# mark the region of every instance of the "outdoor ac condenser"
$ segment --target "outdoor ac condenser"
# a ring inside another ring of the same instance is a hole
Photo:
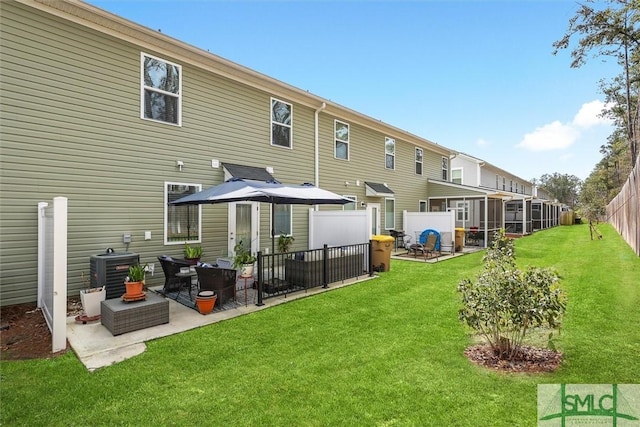
[[[124,281],[128,274],[129,266],[139,264],[139,254],[133,253],[104,253],[90,256],[91,287],[106,286],[106,299],[119,298],[126,292],[125,288]]]

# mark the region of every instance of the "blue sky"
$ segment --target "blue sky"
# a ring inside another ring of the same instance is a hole
[[[552,43],[562,37],[578,6],[574,0],[502,1],[258,1],[140,1],[88,0],[91,4],[267,75],[452,149],[473,155],[526,179],[539,178],[542,174],[558,172],[586,178],[601,158],[599,150],[612,130],[610,125],[597,117],[604,99],[599,90],[598,80],[615,76],[621,71],[614,61],[594,58],[583,68],[570,69],[570,53],[566,50],[553,57]]]

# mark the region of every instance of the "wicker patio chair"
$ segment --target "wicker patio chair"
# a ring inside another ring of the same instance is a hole
[[[204,267],[196,266],[196,272],[198,277],[199,291],[214,291],[217,295],[216,305],[221,306],[229,300],[235,300],[236,284],[236,270],[213,267]]]
[[[181,267],[189,267],[190,264],[186,262],[167,257],[157,257],[162,267],[165,277],[165,282],[163,288],[163,294],[167,294],[169,292],[178,291],[177,298],[183,288],[188,289],[190,298],[191,298],[191,277],[179,277],[175,275],[180,272]]]

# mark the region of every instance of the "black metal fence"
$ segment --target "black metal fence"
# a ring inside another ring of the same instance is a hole
[[[265,254],[258,251],[257,270],[257,281],[254,285],[257,292],[257,304],[262,305],[263,299],[282,295],[315,287],[327,287],[331,283],[339,282],[364,275],[373,275],[372,260],[372,246],[369,242],[360,244],[332,247],[325,246],[320,249],[274,254]]]

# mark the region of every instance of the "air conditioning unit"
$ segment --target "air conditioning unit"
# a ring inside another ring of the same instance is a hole
[[[124,281],[128,274],[129,266],[139,264],[139,254],[131,253],[104,253],[90,256],[90,264],[91,286],[94,287],[106,285],[106,299],[119,298],[126,292]]]

